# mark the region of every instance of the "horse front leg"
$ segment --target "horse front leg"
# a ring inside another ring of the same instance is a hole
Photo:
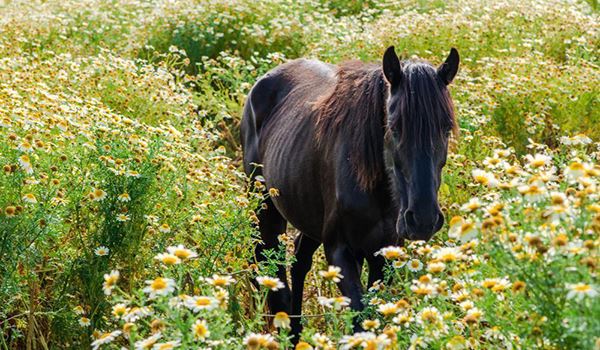
[[[384,281],[384,273],[385,259],[380,256],[372,257],[367,260],[369,268],[368,283],[367,289],[368,288],[372,287],[374,283],[378,280],[382,282]]]
[[[362,299],[363,292],[360,277],[361,267],[358,262],[363,260],[358,258],[357,258],[346,245],[340,244],[333,246],[325,246],[325,251],[328,263],[341,268],[341,274],[344,276],[338,284],[342,294],[350,299],[350,306],[353,311],[361,311],[365,308]],[[359,332],[363,330],[356,316],[353,323],[354,327],[354,332]]]

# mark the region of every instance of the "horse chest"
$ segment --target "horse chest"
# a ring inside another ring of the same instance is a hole
[[[342,240],[357,250],[370,254],[379,249],[384,242],[388,240],[387,238],[393,234],[393,225],[386,225],[391,221],[386,216],[385,203],[379,198],[372,194],[361,192],[345,191],[347,192],[340,192],[336,195],[335,220],[331,225],[330,235]]]

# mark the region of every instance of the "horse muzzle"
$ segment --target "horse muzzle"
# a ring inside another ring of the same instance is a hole
[[[444,217],[440,210],[430,218],[425,219],[425,218],[417,216],[412,210],[407,210],[397,218],[397,231],[400,237],[415,241],[420,240],[425,241],[429,241],[433,236],[437,232],[441,229],[444,223]]]

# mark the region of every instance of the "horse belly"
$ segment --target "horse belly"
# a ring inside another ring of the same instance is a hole
[[[278,190],[278,195],[272,198],[277,209],[288,222],[296,228],[316,240],[320,240],[323,223],[323,207],[316,163],[317,154],[314,149],[313,134],[310,126],[306,123],[302,125],[289,125],[283,126],[269,135],[269,140],[264,148],[263,161],[263,174],[268,188],[274,188]]]

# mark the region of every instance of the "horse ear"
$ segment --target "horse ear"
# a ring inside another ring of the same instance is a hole
[[[403,76],[401,64],[397,55],[395,52],[394,46],[390,46],[385,52],[383,58],[383,72],[386,79],[392,87],[399,85],[403,78],[401,77]]]
[[[458,52],[455,48],[451,48],[450,53],[445,62],[437,68],[437,73],[441,80],[447,85],[451,83],[457,73],[459,65],[459,61],[460,61]]]

